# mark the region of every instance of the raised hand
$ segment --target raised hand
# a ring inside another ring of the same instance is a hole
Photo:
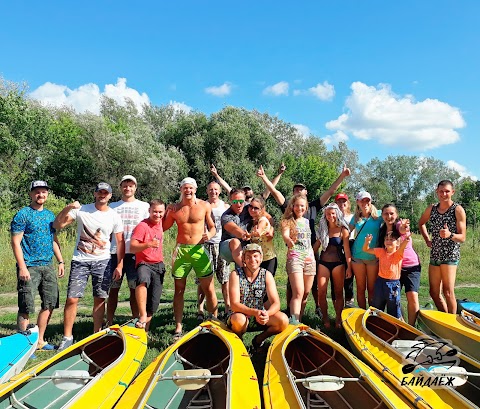
[[[451,234],[447,225],[447,223],[445,223],[443,229],[440,229],[439,234],[441,238],[449,238]]]

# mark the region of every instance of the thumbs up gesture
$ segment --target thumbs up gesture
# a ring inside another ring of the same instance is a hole
[[[440,228],[439,234],[441,238],[449,238],[451,234],[447,225],[447,223],[445,223],[443,228],[441,230]]]

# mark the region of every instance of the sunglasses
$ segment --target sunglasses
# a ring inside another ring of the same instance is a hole
[[[242,199],[234,199],[233,201],[232,199],[232,204],[242,204],[246,201]]]
[[[251,205],[249,207],[251,210],[258,211],[262,209],[260,207],[256,207]]]

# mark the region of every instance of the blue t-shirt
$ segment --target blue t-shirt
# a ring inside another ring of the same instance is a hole
[[[23,237],[20,244],[23,252],[25,262],[27,266],[42,266],[50,264],[54,255],[53,248],[53,241],[55,230],[52,225],[55,218],[54,214],[50,210],[44,209],[40,211],[34,209],[30,207],[24,207],[15,215],[11,223],[11,234],[14,235],[19,233],[23,233]]]
[[[373,238],[370,244],[370,248],[383,247],[383,244],[377,244],[378,240],[379,233],[380,227],[383,222],[381,215],[381,211],[377,210],[378,217],[374,220],[371,216],[367,219],[361,219],[356,223],[354,224],[355,232],[355,241],[352,252],[352,257],[355,259],[370,260],[374,260],[377,258],[375,256],[368,253],[362,251],[363,243],[364,245],[365,238],[368,234],[372,234]],[[354,222],[354,219],[352,217],[351,226]]]

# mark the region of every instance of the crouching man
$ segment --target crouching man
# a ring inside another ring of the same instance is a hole
[[[232,313],[227,321],[228,327],[240,337],[246,332],[250,322],[255,323],[264,331],[252,339],[252,351],[258,351],[267,338],[283,331],[288,325],[288,317],[280,311],[280,302],[273,275],[266,269],[259,267],[263,259],[263,254],[260,245],[251,243],[245,246],[242,253],[243,267],[232,271],[229,282],[229,293]]]

